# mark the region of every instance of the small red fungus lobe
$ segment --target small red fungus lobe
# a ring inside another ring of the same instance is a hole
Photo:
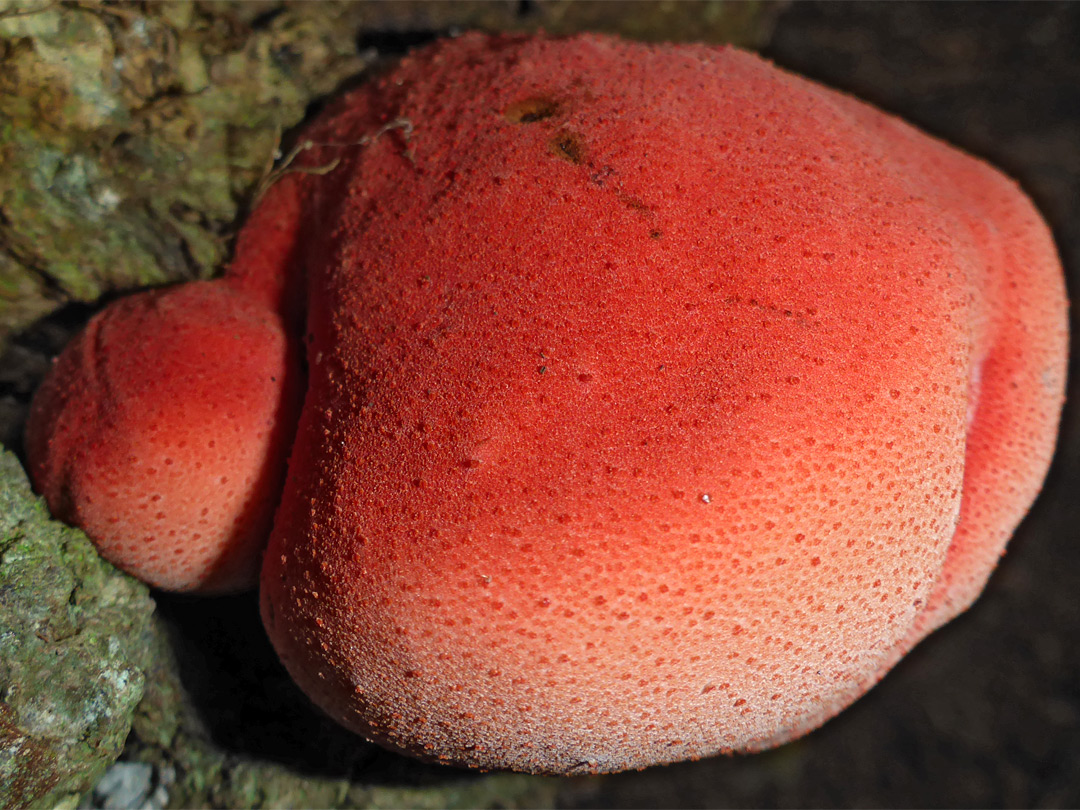
[[[106,559],[154,586],[177,591],[226,592],[254,586],[283,481],[284,465],[299,404],[300,382],[296,351],[290,348],[276,315],[262,304],[240,294],[222,282],[207,282],[140,294],[118,301],[99,314],[63,352],[34,400],[26,435],[31,477],[56,515],[85,529]]]

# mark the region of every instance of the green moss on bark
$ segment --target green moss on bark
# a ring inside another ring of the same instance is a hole
[[[210,276],[225,260],[239,212],[248,193],[272,163],[281,131],[301,121],[308,103],[366,67],[355,43],[357,9],[349,4],[295,5],[263,20],[248,19],[246,7],[207,7],[184,2],[145,5],[59,4],[42,0],[16,0],[0,4],[0,340],[68,300],[93,301],[107,292]]]
[[[0,448],[0,725],[0,804],[7,806],[52,807],[85,793],[121,751],[144,687],[149,620],[153,605],[144,587],[100,559],[84,534],[51,520],[32,492],[16,457]]]

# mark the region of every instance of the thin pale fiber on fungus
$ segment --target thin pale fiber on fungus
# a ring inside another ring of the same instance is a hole
[[[1052,452],[1065,381],[1066,303],[1060,267],[1046,225],[1015,184],[993,169],[860,102],[792,75],[735,48],[637,45],[606,37],[493,37],[471,34],[417,51],[380,80],[340,98],[302,137],[296,160],[255,209],[225,279],[132,297],[105,310],[63,355],[35,402],[27,440],[34,480],[59,515],[86,528],[109,558],[157,585],[208,592],[251,585],[261,538],[274,523],[260,581],[264,624],[286,668],[317,704],[350,728],[389,747],[434,760],[548,773],[601,772],[776,745],[816,727],[871,687],[911,646],[973,602],[1040,486]]]

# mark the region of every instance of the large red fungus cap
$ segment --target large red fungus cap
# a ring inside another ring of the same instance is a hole
[[[26,438],[31,476],[54,514],[85,529],[106,559],[155,586],[178,591],[221,592],[240,590],[254,585],[284,477],[284,468],[299,405],[299,361],[275,314],[261,303],[222,282],[205,282],[128,297],[105,308],[65,350],[34,398]]]
[[[345,98],[305,136],[328,145],[305,156],[307,166],[341,165],[309,179],[310,389],[263,573],[263,615],[270,637],[296,681],[333,717],[385,745],[434,759],[539,772],[609,771],[779,743],[818,725],[866,690],[918,639],[971,603],[1039,487],[1051,455],[1062,396],[1067,333],[1061,272],[1046,227],[1016,186],[990,167],[856,101],[729,48],[637,45],[608,38],[492,38],[470,35],[421,51],[380,81]]]

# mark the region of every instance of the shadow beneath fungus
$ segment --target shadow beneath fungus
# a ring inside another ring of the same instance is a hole
[[[481,774],[449,767],[427,764],[388,752],[350,732],[321,713],[297,687],[279,661],[262,628],[257,593],[208,598],[155,592],[159,621],[175,659],[177,676],[184,692],[189,716],[180,721],[191,725],[226,756],[279,763],[307,776],[355,780],[374,785],[417,787],[472,781]]]
[[[23,449],[23,432],[32,397],[51,367],[52,360],[63,348],[105,304],[104,300],[96,304],[71,303],[34,323],[31,327],[13,336],[0,353],[0,444],[16,453],[25,467],[26,461]]]

